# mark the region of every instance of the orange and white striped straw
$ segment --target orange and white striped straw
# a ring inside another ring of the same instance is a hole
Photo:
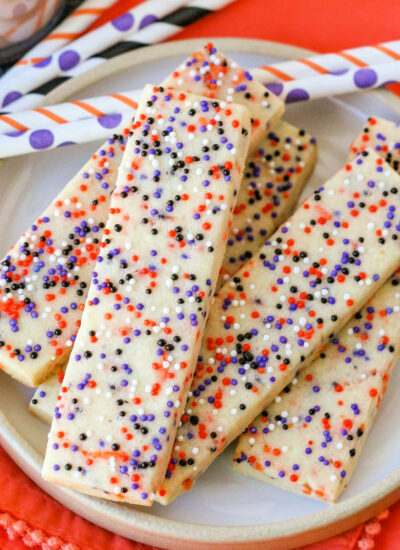
[[[141,94],[141,89],[132,91],[94,98],[82,101],[75,101],[46,108],[37,108],[30,111],[0,116],[0,158],[40,151],[74,143],[82,143],[100,138],[112,133],[117,133],[120,127],[127,124],[132,117]],[[282,100],[288,103],[303,101],[375,88],[391,82],[400,82],[400,60],[368,67],[346,69],[340,74],[331,73],[321,75],[317,78],[307,78],[281,83],[267,84],[267,88],[280,87],[276,92]]]
[[[0,157],[4,158],[48,150],[68,145],[79,144],[97,140],[103,140],[115,134],[118,135],[131,125],[133,111],[123,111],[119,113],[112,113],[97,117],[93,117],[83,120],[78,120],[62,124],[48,124],[44,127],[30,130],[21,133],[7,134],[0,135]]]
[[[81,36],[116,0],[86,0],[77,8],[40,42],[29,51],[2,77],[3,82],[20,73],[28,67],[37,63],[50,56],[65,45]]]
[[[183,1],[184,5],[163,17],[159,16],[143,18],[146,25],[142,23],[139,30],[124,38],[113,46],[106,48],[70,69],[63,74],[63,82],[86,72],[104,63],[122,53],[130,51],[164,41],[178,33],[196,21],[226,7],[235,0],[192,0],[188,3]],[[22,95],[14,89],[3,104],[3,112],[14,113],[35,108],[44,104],[46,95],[60,84],[59,78],[49,79],[39,90],[33,90],[29,93]],[[172,0],[160,0],[170,8]],[[2,82],[0,78],[0,87]]]
[[[0,115],[0,135],[5,134],[12,134],[29,131],[33,129],[42,129],[52,125],[63,125],[85,119],[94,118],[100,118],[110,114],[131,112],[132,116],[137,107],[137,102],[141,93],[141,89],[136,91],[105,95],[83,100],[77,100],[42,108],[37,108],[27,111],[4,115]]]
[[[336,72],[331,72],[314,77],[302,78],[281,83],[271,83],[261,82],[271,91],[286,103],[315,100],[316,99],[345,94],[377,88],[389,84],[400,82],[400,60],[393,60],[387,63],[383,63],[366,67],[349,68]]]
[[[52,55],[47,57],[42,61],[33,65],[27,66],[24,72],[10,77],[6,80],[0,78],[0,102],[2,107],[6,107],[37,88],[58,77],[63,77],[72,69],[82,64],[85,60],[133,35],[156,21],[189,4],[190,0],[145,0],[121,15],[95,29],[84,34],[60,48]],[[14,110],[22,110],[18,108]]]
[[[333,74],[350,69],[365,68],[400,60],[400,40],[340,51],[332,53],[324,54],[293,60],[276,63],[260,67],[252,70],[252,74],[265,84],[290,82],[296,80],[307,79],[323,75]]]
[[[400,40],[389,43],[366,47],[275,64],[270,66],[253,69],[251,73],[286,102],[303,101],[378,87],[393,82],[400,82]],[[0,157],[11,156],[55,147],[69,143],[89,141],[103,135],[105,126],[100,121],[104,121],[111,131],[111,123],[133,115],[141,90],[133,91],[66,103],[50,107],[33,109],[0,116]]]

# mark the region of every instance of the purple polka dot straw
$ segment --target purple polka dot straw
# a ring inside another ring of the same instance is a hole
[[[82,36],[45,58],[35,65],[30,66],[22,73],[16,75],[0,85],[0,104],[4,109],[12,102],[28,92],[42,85],[51,79],[60,75],[72,69],[99,51],[112,46],[158,19],[163,17],[187,4],[188,0],[147,0],[124,14],[94,30]]]
[[[261,69],[256,71],[256,77],[261,79],[266,85],[266,87],[286,103],[290,103],[311,100],[331,96],[340,95],[382,86],[386,84],[400,81],[400,61],[392,61],[394,62],[385,63],[366,68],[349,69],[333,73],[279,83],[273,82],[269,83],[269,73]]]

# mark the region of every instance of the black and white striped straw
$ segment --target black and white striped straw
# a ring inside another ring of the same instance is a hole
[[[59,85],[121,54],[161,42],[173,36],[196,21],[226,6],[236,0],[195,0],[188,5],[177,10],[134,34],[131,39],[127,39],[103,51],[88,59],[63,76],[56,77],[9,104],[3,114],[32,109],[43,105],[45,96]]]

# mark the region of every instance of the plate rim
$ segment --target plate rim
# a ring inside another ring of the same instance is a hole
[[[6,451],[32,480],[47,493],[65,506],[89,520],[115,533],[143,542],[177,550],[187,550],[195,543],[199,549],[212,549],[214,543],[218,542],[220,548],[239,549],[278,549],[288,549],[298,545],[309,544],[344,531],[382,511],[400,497],[400,467],[380,481],[359,494],[328,508],[295,518],[266,524],[233,526],[208,525],[187,523],[155,516],[148,512],[122,507],[112,502],[88,496],[45,482],[40,475],[43,458],[12,425],[0,407],[0,442]],[[147,47],[120,55],[64,83],[46,96],[46,105],[65,101],[68,97],[105,77],[146,62],[192,52],[209,40],[215,42],[221,49],[274,56],[287,59],[312,55],[313,51],[282,43],[261,40],[230,38],[201,38],[175,41]],[[400,114],[400,98],[386,90],[363,92],[373,95]]]

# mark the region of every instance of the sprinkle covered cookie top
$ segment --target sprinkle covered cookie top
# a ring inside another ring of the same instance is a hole
[[[400,138],[400,124],[376,117],[370,117],[365,124],[363,128],[351,145],[349,157],[349,161],[353,160],[356,155],[363,152],[367,149],[372,149],[398,172],[400,171]]]
[[[191,391],[177,436],[166,478],[156,498],[167,503],[189,487],[214,459],[291,380],[296,372],[333,332],[337,332],[398,266],[400,250],[398,244],[400,225],[399,177],[371,151],[343,169],[305,201],[291,218],[283,224],[253,259],[223,286],[212,307]]]
[[[209,43],[182,63],[172,74],[163,81],[164,86],[184,90],[211,98],[216,98],[228,102],[233,102],[247,106],[252,116],[252,124],[250,149],[257,147],[260,140],[264,138],[266,131],[283,115],[284,105],[273,93],[269,91],[258,81],[254,79],[250,72],[242,68],[238,64],[216,48],[213,44]]]
[[[281,121],[260,146],[257,152],[248,158],[236,204],[228,238],[223,264],[217,286],[222,284],[229,277],[227,271],[233,274],[233,269],[238,270],[260,247],[278,225],[282,217],[288,215],[314,166],[317,154],[317,147],[314,139],[302,130]],[[50,423],[61,384],[59,376],[55,375],[44,382],[36,391],[31,401],[30,411]]]
[[[231,213],[242,176],[249,138],[250,118],[246,108],[159,87],[147,86],[136,115],[132,136],[127,144],[111,206],[81,325],[65,375],[50,435],[44,469],[46,479],[107,498],[149,505],[164,475],[177,426],[189,389],[207,315],[209,301],[213,293],[221,264]]]
[[[247,158],[246,166],[235,209],[218,286],[235,274],[258,250],[277,228],[292,212],[303,188],[314,167],[317,157],[317,149],[316,140],[304,131],[280,120],[276,126],[259,145],[256,151]]]
[[[111,138],[95,153],[82,169],[67,185],[44,212],[21,236],[15,246],[11,248],[1,263],[0,290],[0,365],[5,371],[27,385],[38,385],[55,366],[64,361],[71,349],[78,330],[95,260],[99,251],[112,193],[125,146],[125,139],[130,131],[127,127],[122,135]]]
[[[399,275],[395,274],[339,334],[334,337],[318,359],[299,373],[289,386],[261,414],[246,430],[245,434],[241,436],[235,455],[236,469],[242,473],[250,473],[265,481],[273,480],[280,486],[329,502],[334,502],[347,485],[373,421],[389,379],[392,368],[400,351],[400,306]]]

